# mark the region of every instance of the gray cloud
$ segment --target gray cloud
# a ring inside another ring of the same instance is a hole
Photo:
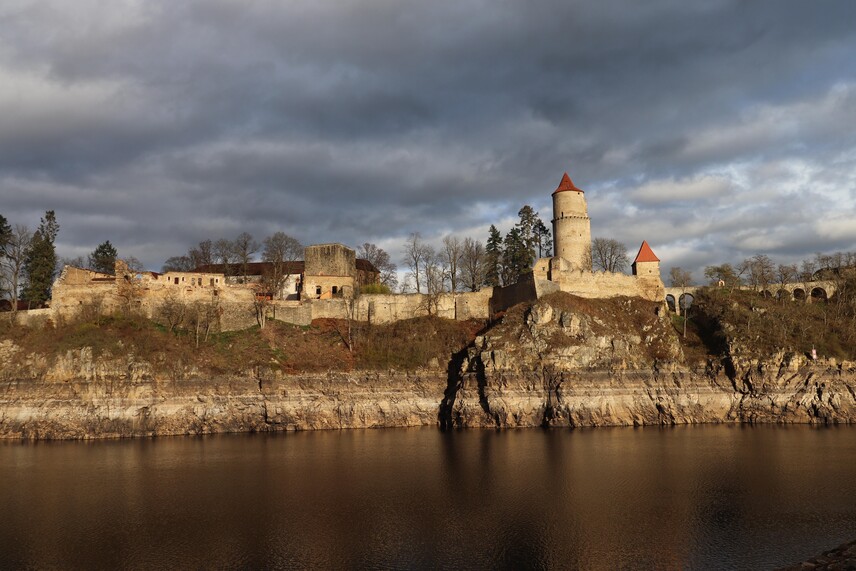
[[[851,126],[856,112],[855,6],[844,2],[787,0],[682,2],[676,0],[580,2],[427,2],[245,3],[236,1],[115,3],[11,1],[0,8],[0,211],[12,221],[35,225],[45,208],[58,211],[61,255],[77,255],[108,239],[154,268],[204,238],[287,231],[306,243],[337,240],[353,245],[372,240],[393,249],[413,230],[437,240],[442,233],[483,231],[490,223],[509,224],[522,204],[533,204],[549,219],[549,196],[565,169],[587,191],[595,235],[619,237],[634,251],[647,238],[668,267],[679,264],[697,272],[707,263],[734,261],[763,249],[784,263],[820,250],[855,249],[856,135]]]

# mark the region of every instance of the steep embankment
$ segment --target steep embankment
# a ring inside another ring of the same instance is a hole
[[[441,415],[446,426],[574,426],[637,425],[718,422],[853,422],[856,418],[856,364],[831,361],[810,363],[802,356],[781,351],[763,359],[725,354],[694,366],[685,365],[677,335],[654,305],[633,299],[593,302],[562,295],[545,297],[530,308],[519,306],[511,310],[501,323],[477,339],[462,360],[462,372],[454,390],[448,391]],[[724,347],[734,347],[729,339]]]
[[[94,352],[90,339],[81,347],[63,340],[61,351],[26,349],[26,339],[0,341],[0,438],[85,438],[225,432],[411,426],[486,427],[638,425],[714,422],[853,422],[856,418],[856,364],[831,360],[811,362],[798,353],[780,351],[761,358],[728,334],[720,335],[721,355],[688,363],[677,335],[661,306],[636,299],[588,300],[555,293],[530,306],[518,305],[471,342],[473,331],[453,330],[436,320],[384,330],[356,329],[348,333],[359,350],[347,350],[342,323],[313,330],[284,328],[215,340],[207,361],[193,361],[180,347],[166,360],[164,347],[138,344],[132,334]],[[226,367],[227,356],[241,347],[247,348],[240,359],[253,361]],[[191,342],[163,333],[173,345]],[[150,345],[158,334],[147,329],[143,335]]]

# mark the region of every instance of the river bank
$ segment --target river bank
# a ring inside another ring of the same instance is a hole
[[[856,422],[856,362],[828,358],[815,360],[789,349],[761,352],[736,336],[718,338],[716,352],[688,355],[662,305],[633,298],[593,301],[562,294],[516,306],[488,325],[450,323],[434,318],[395,325],[401,329],[368,328],[355,336],[346,323],[328,323],[312,328],[277,326],[220,337],[196,350],[190,342],[144,322],[92,324],[0,342],[0,439],[86,439],[191,434],[428,426],[444,429],[473,428],[636,426],[712,423],[787,423],[832,424]],[[362,350],[354,353],[351,336]]]

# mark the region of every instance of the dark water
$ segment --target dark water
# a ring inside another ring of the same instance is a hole
[[[802,560],[856,536],[856,428],[709,427],[634,429],[471,431],[444,434],[434,429],[350,431],[76,443],[0,443],[0,568],[354,568],[399,568],[762,569]]]

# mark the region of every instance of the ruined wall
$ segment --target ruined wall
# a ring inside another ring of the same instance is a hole
[[[356,267],[356,257],[354,251],[341,244],[321,244],[306,247],[304,251],[305,263],[305,274],[315,276],[344,276],[355,277]]]
[[[492,315],[505,310],[519,303],[537,300],[536,280],[533,273],[529,273],[522,275],[517,283],[506,286],[498,287],[493,288],[493,294],[490,300],[490,311]]]
[[[304,252],[305,262],[305,270],[302,295],[302,299],[330,299],[338,296],[347,297],[353,297],[356,275],[356,259],[354,251],[340,244],[322,244],[306,247]]]
[[[85,310],[93,310],[99,313],[103,311],[114,311],[117,301],[115,294],[115,277],[111,275],[66,265],[52,286],[52,296],[50,308],[54,314],[62,318],[71,318]]]
[[[306,300],[321,299],[321,300],[345,297],[352,298],[354,294],[354,279],[349,276],[329,276],[309,275],[307,274],[304,278],[302,298]]]
[[[570,271],[551,276],[553,282],[558,284],[561,291],[588,298],[605,298],[621,296],[639,297],[651,301],[663,301],[665,294],[665,288],[658,275],[653,278],[630,276],[630,275],[608,272],[594,272]]]
[[[272,306],[269,316],[272,319],[278,320],[287,323],[304,326],[311,324],[313,318],[312,313],[312,304],[306,302],[290,301],[276,301],[271,304]]]
[[[467,292],[454,295],[455,307],[455,320],[481,319],[490,319],[490,301],[493,295],[494,288],[488,287],[476,292]]]

